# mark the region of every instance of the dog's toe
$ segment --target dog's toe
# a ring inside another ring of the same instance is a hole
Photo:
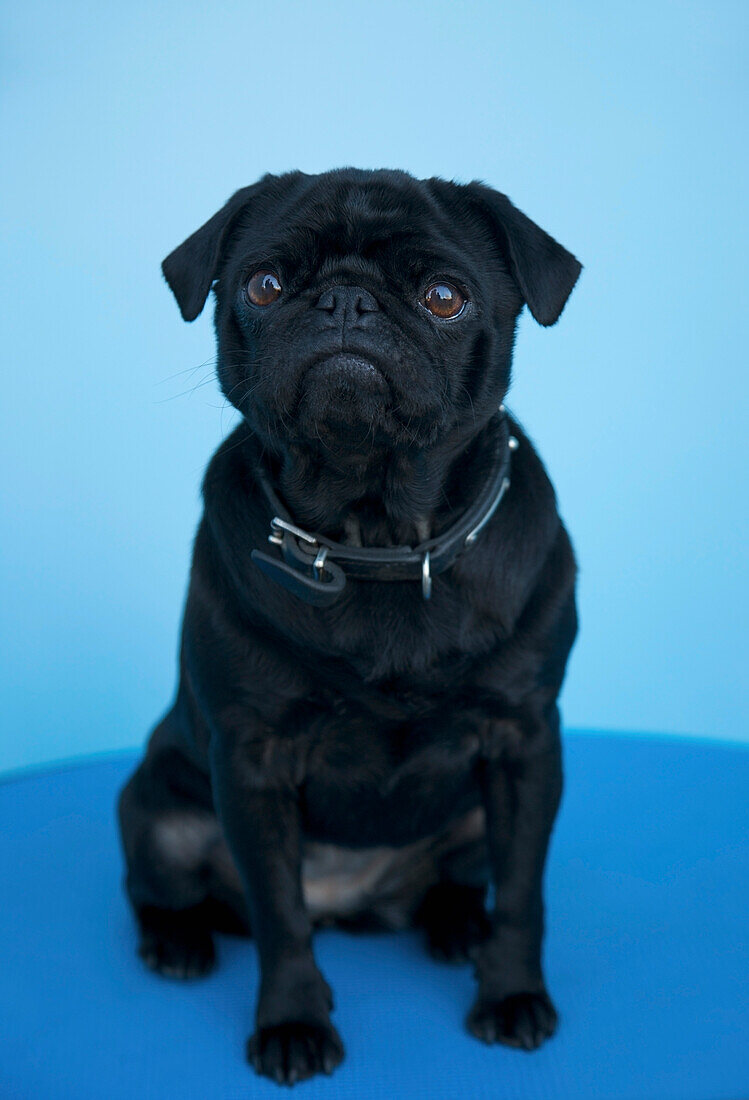
[[[478,1000],[469,1014],[467,1023],[469,1031],[477,1038],[489,1044],[497,1042],[529,1051],[537,1048],[543,1041],[554,1033],[558,1020],[557,1013],[547,993],[515,993],[500,1000]]]
[[[201,977],[209,973],[214,967],[216,958],[213,937],[208,929],[199,927],[176,927],[172,930],[162,929],[145,929],[142,933],[139,949],[139,954],[149,968],[165,977],[177,979],[189,979]]]
[[[288,1022],[272,1026],[260,1028],[249,1040],[247,1046],[247,1056],[257,1073],[268,1077],[280,1084],[292,1085],[320,1073],[330,1074],[343,1061],[344,1049],[337,1031],[329,1024],[321,1025],[299,1022]]]

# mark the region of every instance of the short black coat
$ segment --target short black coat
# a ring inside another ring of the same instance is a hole
[[[480,989],[468,1026],[479,1038],[532,1048],[553,1032],[556,1019],[541,969],[543,863],[562,788],[558,697],[577,627],[574,554],[542,462],[516,420],[496,415],[509,385],[516,318],[524,303],[545,326],[556,321],[581,269],[577,260],[501,195],[482,185],[415,180],[404,173],[345,170],[316,177],[293,172],[243,189],[164,262],[164,273],[186,320],[195,318],[215,289],[219,382],[244,419],[211,460],[203,484],[204,512],[196,537],[182,633],[179,692],[119,802],[128,889],[141,929],[141,954],[155,970],[187,976],[213,964],[212,930],[230,913],[256,936],[263,976],[249,1057],[259,1072],[290,1083],[340,1062],[343,1047],[330,1021],[331,994],[311,954],[310,866],[334,852],[360,884],[354,913],[349,890],[317,890],[323,917],[377,915],[384,924],[421,920],[436,954],[474,952]],[[251,551],[266,546],[272,514],[257,477],[262,468],[299,526],[366,545],[414,544],[425,528],[436,537],[460,516],[487,476],[497,443],[506,446],[510,430],[516,438],[509,491],[474,545],[434,580],[429,601],[415,581],[350,580],[332,607],[312,607],[270,580],[251,562]],[[428,317],[423,290],[431,278],[449,282],[466,301],[454,321]],[[277,303],[259,310],[246,296],[251,272],[270,269],[283,288]],[[373,877],[366,860],[390,860],[391,873]],[[496,889],[490,923],[483,906],[488,878]]]

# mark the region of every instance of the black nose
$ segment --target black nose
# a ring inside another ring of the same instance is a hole
[[[379,311],[379,306],[374,296],[360,286],[339,285],[331,288],[324,292],[315,304],[315,308],[328,312],[336,320],[354,320],[358,316]]]

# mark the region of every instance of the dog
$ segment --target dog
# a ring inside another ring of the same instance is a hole
[[[214,289],[219,386],[242,418],[207,466],[183,624],[178,691],[118,801],[127,890],[139,926],[141,958],[160,975],[186,979],[211,970],[216,930],[250,933],[257,943],[261,979],[248,1058],[257,1072],[286,1085],[336,1069],[344,1050],[331,1018],[332,994],[313,957],[313,926],[422,928],[433,956],[475,963],[478,992],[466,1026],[480,1040],[531,1050],[553,1033],[558,1019],[542,971],[543,869],[563,786],[558,696],[577,629],[575,557],[548,476],[528,437],[505,408],[517,318],[524,304],[542,326],[556,322],[582,270],[578,260],[498,192],[483,184],[416,179],[403,171],[343,169],[315,175],[291,171],[244,188],[164,260],[162,271],[186,322],[196,319]]]

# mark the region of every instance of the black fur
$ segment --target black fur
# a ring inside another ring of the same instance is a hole
[[[212,930],[252,928],[262,964],[256,1028],[247,1053],[258,1071],[286,1084],[336,1067],[344,1053],[330,1018],[332,995],[313,958],[311,932],[315,920],[394,927],[420,922],[436,956],[475,959],[479,993],[468,1026],[479,1038],[531,1049],[553,1032],[556,1017],[542,974],[542,873],[562,785],[557,697],[576,630],[574,557],[543,465],[517,423],[511,489],[476,544],[435,580],[429,603],[416,582],[351,581],[332,608],[311,608],[268,580],[250,561],[251,549],[267,547],[270,515],[253,470],[262,463],[299,526],[365,545],[415,544],[452,524],[482,484],[497,432],[509,430],[495,413],[508,388],[516,318],[525,302],[541,324],[555,323],[581,270],[578,261],[499,194],[482,185],[416,180],[403,172],[343,170],[319,176],[291,173],[246,187],[163,262],[164,274],[187,321],[196,317],[215,288],[219,384],[244,419],[210,462],[204,483],[205,511],[197,535],[182,637],[179,687],[174,705],[152,735],[145,758],[120,797],[128,892],[141,926],[141,954],[163,974],[190,977],[213,965]],[[460,317],[441,321],[420,300],[430,282],[454,283],[469,300]],[[258,308],[245,297],[246,280],[257,269],[273,269],[284,289],[277,302]],[[496,891],[491,914],[483,906],[488,881]]]

